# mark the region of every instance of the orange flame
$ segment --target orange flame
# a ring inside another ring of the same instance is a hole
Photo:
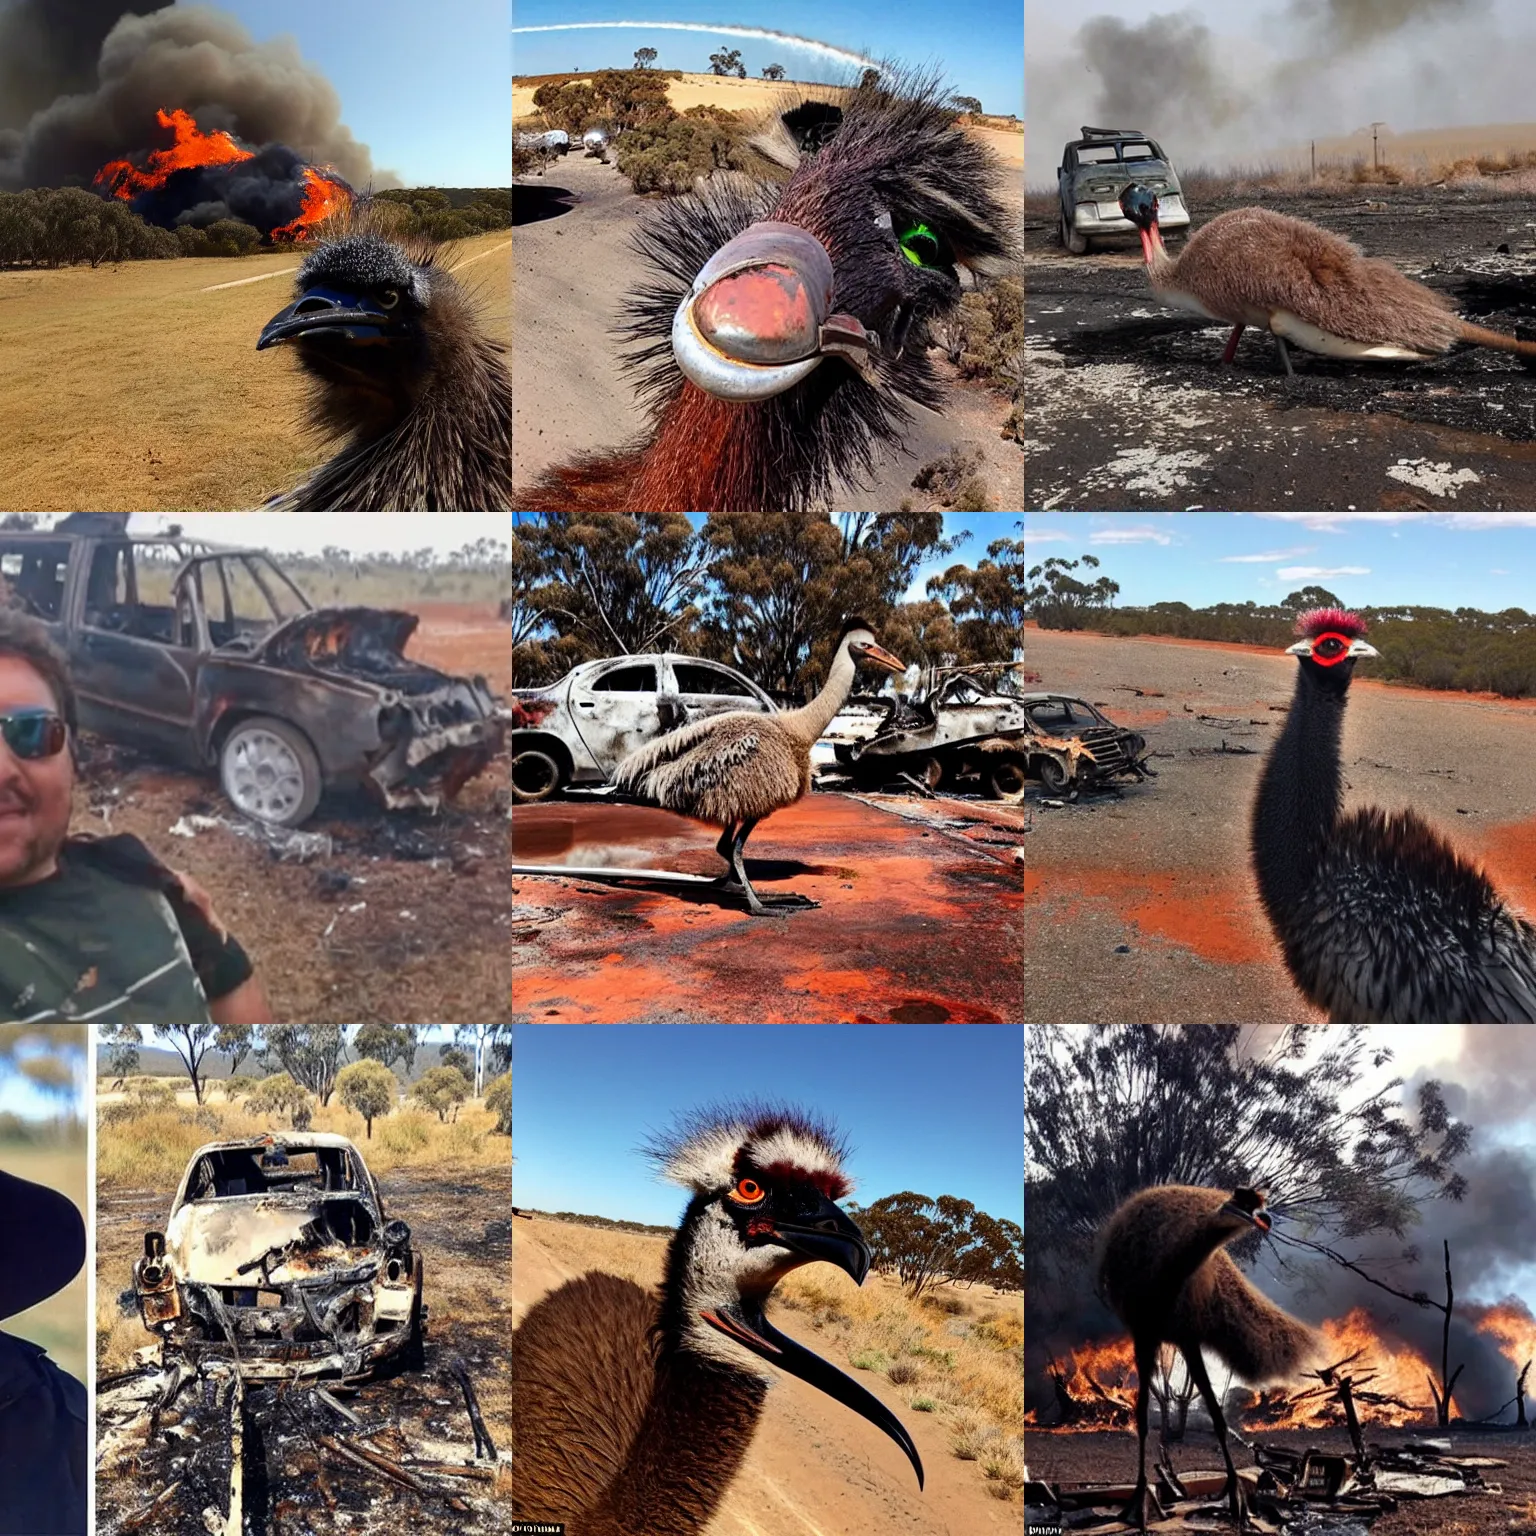
[[[1512,1299],[1487,1308],[1476,1319],[1477,1331],[1491,1335],[1497,1340],[1501,1351],[1517,1371],[1536,1356],[1536,1319],[1522,1303]]]
[[[156,113],[160,126],[174,130],[175,144],[169,148],[149,152],[147,169],[140,170],[127,160],[112,160],[95,176],[95,184],[120,200],[128,201],[141,192],[162,187],[174,171],[185,168],[237,163],[254,158],[253,152],[243,148],[227,133],[222,131],[206,134],[200,131],[191,115],[179,109],[168,112],[162,109]]]
[[[326,172],[307,166],[303,172],[305,183],[304,202],[300,215],[289,224],[275,228],[272,232],[272,239],[302,240],[308,238],[310,228],[350,205],[351,193],[345,185]]]

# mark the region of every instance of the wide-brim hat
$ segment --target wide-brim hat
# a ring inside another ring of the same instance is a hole
[[[30,1308],[66,1286],[82,1268],[86,1254],[85,1226],[80,1211],[68,1197],[43,1185],[0,1171],[0,1252],[0,1320]]]

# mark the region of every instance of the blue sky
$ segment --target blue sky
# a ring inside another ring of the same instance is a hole
[[[681,1189],[656,1179],[636,1150],[651,1131],[667,1127],[674,1113],[745,1095],[788,1101],[834,1119],[853,1144],[854,1198],[863,1203],[903,1190],[963,1197],[992,1215],[1022,1221],[1023,1030],[1004,1026],[532,1026],[517,1027],[514,1034],[514,1197],[519,1205],[673,1225],[687,1200]]]
[[[1512,606],[1536,611],[1536,513],[1317,513],[1025,514],[1027,566],[1054,555],[1072,559],[1089,552],[1102,562],[1094,576],[1105,575],[1120,583],[1120,607],[1181,600],[1196,607],[1221,602],[1273,603],[1303,585],[1323,585],[1352,606],[1407,604],[1498,611]]]
[[[47,1119],[77,1110],[85,1080],[85,1059],[82,1055],[80,1070],[77,1074],[77,1091],[73,1097],[62,1097],[41,1092],[25,1077],[7,1064],[0,1064],[0,1113],[16,1114],[28,1119],[39,1118]],[[23,1054],[34,1054],[29,1050]]]
[[[758,27],[830,44],[875,59],[890,58],[909,66],[941,66],[955,91],[979,97],[988,113],[1023,115],[1023,14],[1017,0],[985,0],[957,9],[906,0],[877,4],[864,0],[779,0],[779,4],[753,0],[727,8],[701,0],[673,0],[666,4],[618,4],[591,0],[513,0],[513,29],[575,22],[664,20]],[[513,34],[513,69],[519,75],[630,66],[635,49],[648,45],[658,50],[655,67],[708,72],[708,57],[723,43],[740,51],[749,76],[760,79],[763,66],[780,62],[791,79],[838,83],[859,67],[778,40],[726,39],[712,32],[649,31],[642,25],[630,28]]]
[[[510,95],[506,0],[438,0],[431,6],[412,0],[219,0],[219,9],[236,15],[259,41],[287,32],[297,39],[305,60],[323,70],[341,97],[343,120],[371,150],[376,170],[392,170],[406,185],[505,186],[510,183]]]

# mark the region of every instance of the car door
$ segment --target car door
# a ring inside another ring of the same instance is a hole
[[[641,659],[623,657],[590,671],[572,684],[569,697],[571,716],[584,745],[603,772],[610,778],[621,760],[631,751],[664,732],[660,709],[658,664],[654,657]]]
[[[712,715],[735,710],[766,712],[765,703],[744,678],[727,667],[703,660],[674,658],[667,665],[683,718],[676,721],[679,725]]]

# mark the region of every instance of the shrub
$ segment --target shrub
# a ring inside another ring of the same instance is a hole
[[[247,1099],[247,1108],[251,1113],[264,1117],[289,1116],[291,1127],[300,1130],[307,1129],[312,1120],[314,1101],[308,1091],[287,1073],[278,1073],[263,1079]]]
[[[880,1371],[886,1368],[889,1358],[883,1351],[867,1349],[850,1354],[850,1362],[856,1369],[871,1371]]]
[[[429,1121],[419,1112],[411,1111],[394,1114],[381,1124],[380,1146],[390,1153],[402,1158],[407,1158],[427,1147],[432,1139]]]
[[[899,1385],[910,1384],[920,1379],[922,1373],[917,1365],[910,1360],[899,1360],[892,1363],[887,1370],[886,1374],[891,1383]]]
[[[673,196],[690,191],[696,179],[722,169],[742,169],[747,164],[743,150],[744,136],[739,126],[719,120],[705,109],[702,116],[692,108],[688,114],[678,115],[669,111],[667,119],[657,119],[613,140],[614,159],[621,174],[628,178],[636,192],[659,192]]]
[[[937,1411],[937,1405],[933,1399],[925,1396],[912,1399],[910,1406],[914,1411],[931,1413]]]
[[[338,1101],[364,1118],[367,1138],[371,1140],[373,1119],[389,1113],[396,1101],[397,1083],[393,1072],[382,1062],[367,1057],[343,1068],[336,1076],[335,1089]]]
[[[411,1088],[410,1095],[427,1109],[437,1113],[440,1123],[446,1123],[450,1109],[457,1112],[457,1106],[466,1101],[469,1096],[471,1085],[462,1071],[456,1066],[447,1065],[434,1068],[423,1074]]]
[[[493,1134],[511,1136],[512,1096],[511,1076],[510,1071],[495,1079],[487,1086],[484,1102],[485,1109],[496,1116]]]
[[[960,510],[992,510],[980,472],[985,461],[980,449],[956,446],[923,466],[912,481],[913,488],[927,492],[944,507]]]

